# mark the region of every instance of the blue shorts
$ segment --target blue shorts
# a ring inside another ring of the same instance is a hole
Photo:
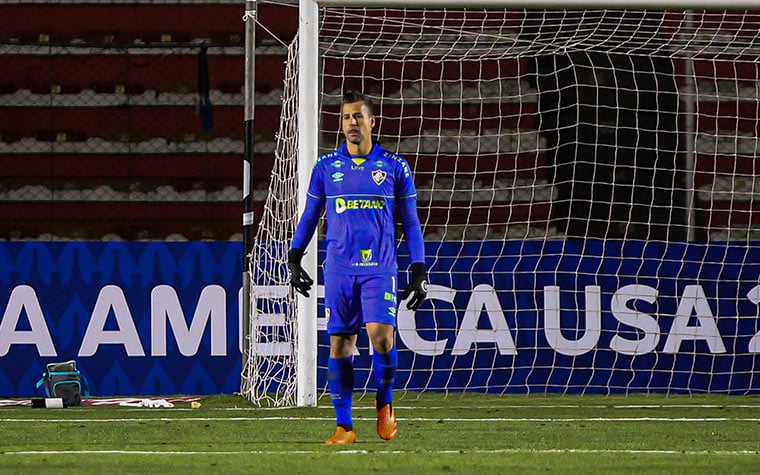
[[[358,334],[362,325],[366,323],[379,323],[391,325],[396,328],[396,274],[360,275],[326,274],[324,292],[325,312],[327,319],[327,328],[328,334]]]

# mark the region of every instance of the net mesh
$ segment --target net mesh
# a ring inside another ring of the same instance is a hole
[[[241,392],[257,405],[288,406],[294,405],[296,400],[297,323],[296,318],[296,301],[290,290],[286,263],[289,246],[295,227],[295,218],[298,214],[297,205],[297,106],[297,38],[288,49],[288,58],[283,91],[283,105],[280,120],[281,127],[276,138],[277,143],[269,190],[265,203],[263,214],[258,226],[251,254],[246,259],[251,279],[249,317],[250,327],[243,332],[246,341],[241,382]]]
[[[335,149],[341,141],[339,109],[343,90],[362,90],[375,100],[380,144],[406,157],[414,169],[432,286],[428,302],[414,314],[401,306],[398,316],[400,371],[396,387],[411,390],[515,392],[755,392],[754,363],[756,320],[757,211],[755,159],[757,155],[759,16],[756,12],[542,11],[322,8],[320,29],[321,153]],[[367,392],[374,387],[367,338],[359,336],[356,382]],[[327,337],[320,333],[319,380],[324,385]],[[401,246],[401,269],[409,262]],[[320,306],[319,329],[325,329]]]

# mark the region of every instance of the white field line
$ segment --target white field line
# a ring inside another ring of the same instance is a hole
[[[530,422],[548,423],[557,422],[561,423],[570,422],[672,422],[690,423],[733,422],[760,422],[760,417],[750,418],[734,417],[585,417],[510,418],[506,417],[476,418],[422,417],[398,417],[399,421],[436,422]],[[229,421],[233,422],[278,421],[334,421],[334,417],[267,416],[265,417],[181,417],[113,418],[99,419],[95,418],[59,419],[0,418],[0,422],[46,423],[103,423],[126,422],[218,422]]]
[[[715,456],[760,456],[760,451],[742,450],[706,450],[702,451],[686,450],[640,449],[545,449],[509,448],[504,449],[478,450],[410,450],[341,450],[333,453],[342,455],[391,454],[418,454],[422,453],[435,454],[516,454],[615,454],[642,455]],[[195,455],[275,455],[324,454],[325,450],[302,450],[284,451],[280,450],[266,451],[259,450],[245,451],[158,451],[136,450],[23,450],[19,451],[6,451],[0,452],[0,456],[15,455],[160,455],[178,455],[182,456]]]
[[[582,409],[586,408],[591,409],[667,409],[671,408],[678,409],[760,409],[760,404],[647,404],[625,405],[583,404],[557,404],[523,405],[518,404],[477,406],[472,405],[460,406],[455,405],[439,406],[412,405],[406,406],[394,404],[395,408],[401,410],[439,410],[450,409],[473,410],[512,409]],[[295,409],[291,407],[237,407],[235,408],[221,408],[215,409],[222,411],[281,411]],[[354,406],[353,410],[362,410],[375,411],[374,406]],[[322,405],[312,409],[328,409],[332,410],[332,406]]]

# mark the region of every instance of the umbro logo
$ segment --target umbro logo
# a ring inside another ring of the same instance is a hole
[[[372,177],[374,181],[377,185],[379,185],[383,183],[387,176],[387,172],[382,170],[376,170],[372,171]]]

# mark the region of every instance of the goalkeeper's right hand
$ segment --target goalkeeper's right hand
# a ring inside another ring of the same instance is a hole
[[[306,271],[301,267],[301,260],[305,250],[298,248],[292,248],[288,255],[288,268],[290,272],[290,282],[296,291],[309,298],[309,291],[313,285],[313,281]]]

